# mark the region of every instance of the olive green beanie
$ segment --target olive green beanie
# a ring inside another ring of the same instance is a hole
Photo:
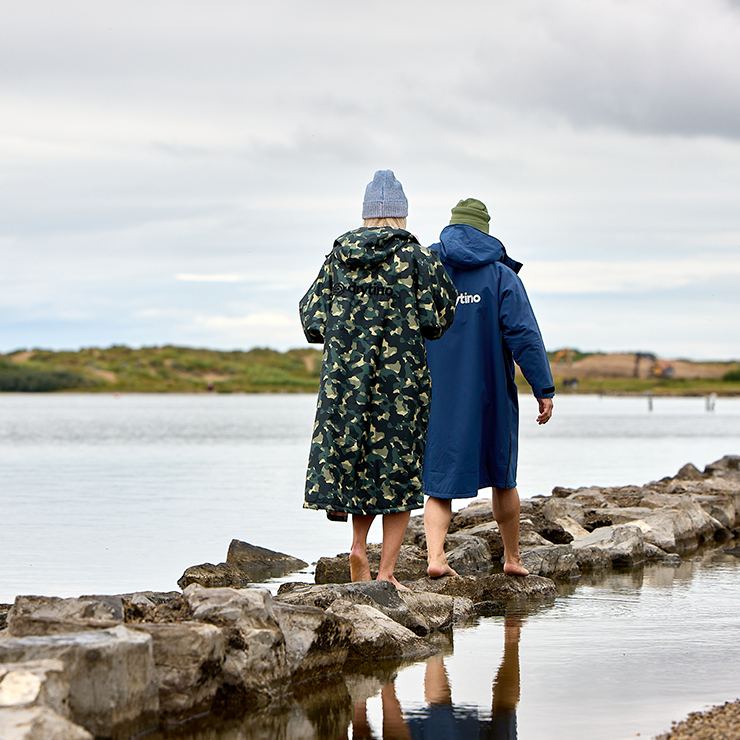
[[[473,198],[460,200],[456,206],[451,210],[452,216],[449,224],[465,224],[476,228],[487,234],[489,233],[489,227],[488,222],[491,220],[486,207],[481,201]]]

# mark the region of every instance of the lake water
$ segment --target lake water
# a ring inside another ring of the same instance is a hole
[[[17,594],[71,595],[171,589],[188,565],[223,561],[232,537],[291,554],[310,562],[349,549],[350,525],[328,522],[321,513],[301,509],[303,484],[315,399],[308,395],[190,395],[0,394],[0,603],[10,603]],[[736,698],[740,691],[740,623],[735,606],[740,598],[740,571],[735,558],[720,554],[673,569],[651,568],[632,575],[612,575],[599,583],[582,582],[547,608],[510,619],[520,619],[518,650],[521,700],[515,713],[520,738],[619,739],[668,729],[670,721],[709,704]],[[519,487],[522,497],[549,493],[554,486],[642,484],[674,473],[688,461],[700,468],[724,455],[740,453],[740,399],[718,399],[714,412],[707,412],[702,398],[654,398],[651,412],[644,397],[557,396],[552,422],[538,428],[534,398],[522,397]],[[504,656],[504,618],[488,618],[455,632],[454,652],[444,658],[455,716],[475,713],[491,733],[492,683]],[[392,688],[401,704],[403,721],[415,731],[427,721],[423,688],[426,663],[401,670],[392,687],[367,700],[367,719],[376,734],[381,732],[383,704]],[[313,580],[310,568],[293,580]]]

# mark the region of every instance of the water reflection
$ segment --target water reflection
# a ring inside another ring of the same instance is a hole
[[[504,638],[503,655],[492,685],[492,695],[490,715],[466,704],[454,705],[452,698],[452,691],[443,656],[433,656],[427,663],[424,678],[424,690],[427,707],[423,710],[407,713],[407,734],[396,737],[412,740],[448,739],[453,740],[478,740],[483,737],[489,740],[514,740],[517,736],[516,709],[520,696],[520,678],[519,645],[524,617],[512,614],[504,617]]]

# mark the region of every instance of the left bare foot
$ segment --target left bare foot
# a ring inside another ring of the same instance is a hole
[[[369,562],[367,558],[366,554],[353,553],[351,552],[349,557],[351,576],[351,581],[354,582],[368,581],[372,579]]]
[[[380,575],[377,578],[377,580],[384,580],[389,582],[394,585],[397,590],[410,591],[410,589],[398,582],[394,576],[387,578],[381,578]]]
[[[503,569],[504,573],[509,575],[520,576],[525,576],[529,575],[529,572],[523,565],[520,558],[516,559],[518,560],[508,562],[508,561],[504,563]]]

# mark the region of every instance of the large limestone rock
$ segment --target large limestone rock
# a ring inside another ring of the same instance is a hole
[[[449,532],[452,533],[487,522],[493,521],[492,504],[491,499],[476,499],[471,504],[457,512],[453,515],[450,525]]]
[[[371,606],[363,604],[357,604],[339,598],[330,605],[327,611],[348,620],[352,625],[351,642],[348,660],[352,662],[374,661],[394,658],[407,659],[422,659],[436,653],[438,649],[419,637],[413,632]]]
[[[629,524],[597,528],[589,534],[574,541],[571,546],[578,560],[580,550],[588,550],[595,547],[607,554],[614,567],[631,567],[645,562],[645,553],[643,533],[640,527]],[[593,557],[589,552],[588,557]]]
[[[122,738],[157,727],[159,706],[151,637],[120,625],[114,628],[41,637],[0,637],[0,663],[15,663],[58,658],[64,665],[70,687],[69,704],[73,721],[102,738]]]
[[[70,718],[69,698],[70,688],[63,663],[58,660],[40,660],[22,663],[0,664],[0,708],[14,707],[19,708],[26,708],[34,706],[45,706],[64,717]]]
[[[468,576],[450,576],[437,579],[425,578],[408,584],[414,593],[433,592],[458,598],[469,599],[476,605],[482,602],[497,601],[501,602],[531,600],[535,601],[553,599],[557,594],[555,584],[551,579],[534,575],[523,577],[510,576],[502,573],[479,578]]]
[[[491,552],[485,539],[473,536],[460,537],[460,533],[450,536],[455,546],[446,553],[448,563],[459,575],[487,575],[492,571],[493,567]]]
[[[351,583],[351,577],[348,552],[332,557],[321,557],[317,563],[315,571],[315,582],[319,584],[340,583]],[[412,580],[425,576],[427,565],[425,553],[419,548],[415,546],[403,545],[401,549],[395,568],[394,575],[400,581]],[[375,578],[379,569],[382,545],[372,544],[368,546],[367,552],[372,577]]]
[[[492,561],[497,561],[503,556],[504,550],[503,542],[498,525],[495,521],[489,521],[457,531],[459,535],[468,535],[480,538],[484,540],[488,547]],[[454,535],[449,536],[454,538]]]
[[[271,698],[280,694],[289,678],[289,671],[284,638],[278,622],[270,592],[266,589],[256,588],[238,590],[229,588],[208,589],[196,584],[192,584],[185,589],[184,595],[191,608],[194,620],[212,624],[224,629],[227,642],[223,668],[224,688],[231,702],[238,702],[245,706],[258,706],[266,704]]]
[[[160,710],[163,715],[179,720],[209,711],[221,686],[222,668],[225,657],[226,641],[223,631],[214,625],[197,622],[175,623],[137,623],[130,626],[151,636],[156,677],[158,686]]]
[[[390,618],[419,635],[424,635],[450,626],[454,618],[455,607],[454,600],[449,597],[429,594],[424,597],[397,590],[393,585],[385,581],[369,581],[347,584],[323,584],[315,585],[294,583],[281,585],[277,598],[287,603],[304,605],[327,609],[331,604],[340,599],[352,603],[372,606]]]
[[[178,586],[184,590],[191,584],[196,584],[206,588],[233,588],[238,589],[250,587],[251,581],[249,576],[232,563],[222,563],[216,564],[204,563],[188,567],[177,582]]]
[[[352,626],[350,622],[343,618],[313,606],[293,604],[276,601],[274,605],[276,616],[285,640],[287,666],[293,684],[339,672],[346,661],[349,651]]]
[[[5,740],[94,740],[92,733],[46,707],[35,706],[24,708],[0,708],[0,739]]]
[[[570,545],[549,545],[522,551],[522,563],[532,575],[545,577],[555,580],[568,580],[576,578],[581,574],[576,557]]]
[[[8,614],[8,633],[14,636],[36,636],[86,631],[93,629],[114,627],[124,620],[123,602],[121,596],[84,596],[77,598],[64,598],[40,596],[18,596]]]

